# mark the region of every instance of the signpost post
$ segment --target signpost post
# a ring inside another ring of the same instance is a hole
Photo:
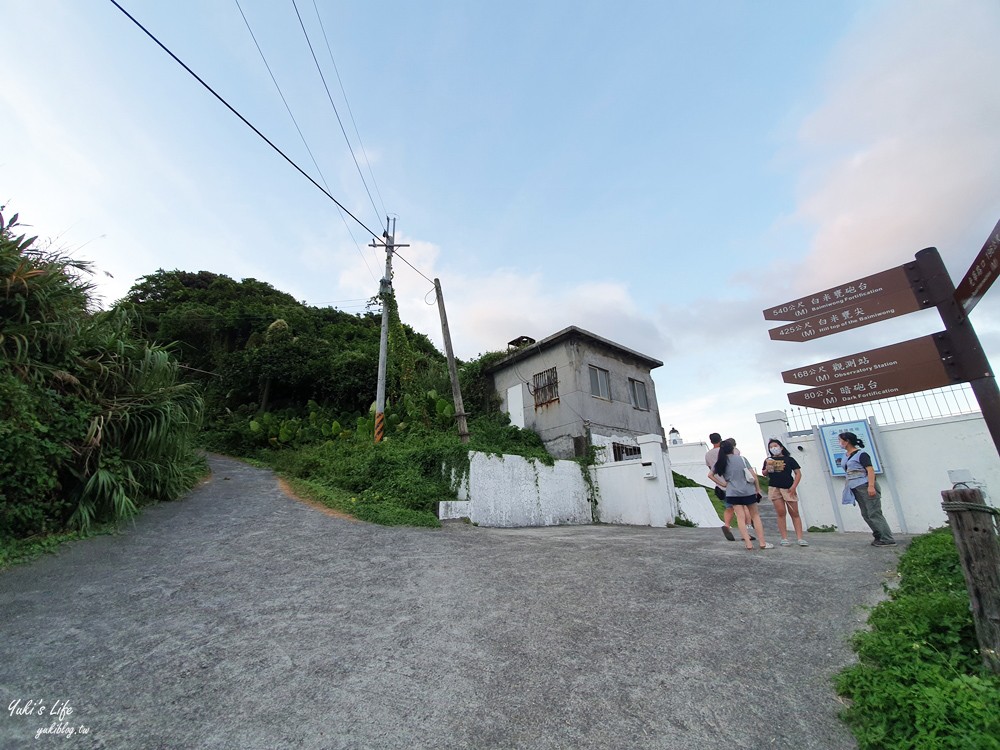
[[[969,381],[996,447],[1000,454],[1000,392],[983,349],[967,316],[1000,274],[1000,221],[956,290],[936,248],[927,248],[915,254],[915,261],[763,310],[764,319],[786,323],[768,331],[771,340],[808,341],[930,307],[937,307],[945,328],[944,332],[782,372],[785,383],[814,386],[788,395],[791,404],[826,409],[911,393]]]

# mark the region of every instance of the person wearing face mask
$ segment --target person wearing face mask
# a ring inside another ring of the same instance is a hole
[[[803,537],[803,525],[798,509],[798,498],[796,490],[801,480],[801,467],[780,440],[772,437],[768,443],[768,451],[770,455],[764,462],[762,473],[769,481],[769,497],[775,508],[778,518],[778,527],[781,537],[780,546],[789,546],[790,542],[787,537],[786,514],[791,517],[793,526],[799,546],[808,546],[808,542]]]

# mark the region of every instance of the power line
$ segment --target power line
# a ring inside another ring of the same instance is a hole
[[[320,66],[297,6],[296,0],[292,0],[292,4],[295,11],[314,62],[318,71],[329,100],[346,141],[359,175],[360,176],[373,208],[381,224],[381,216],[372,196],[357,160],[338,111],[334,103],[324,75]],[[384,225],[384,229],[388,232],[388,227]]]
[[[246,125],[301,174],[349,216],[377,240],[380,236],[371,230],[359,219],[300,167],[277,146],[252,124],[178,57],[115,0],[108,0],[151,39]]]
[[[408,261],[404,258],[397,252],[393,253],[407,265],[425,279],[433,285],[434,281],[420,271]]]
[[[370,175],[381,205],[383,214],[387,214],[383,200],[362,140],[341,78],[339,74],[339,70],[334,59],[331,46],[328,38],[316,0],[313,0],[313,5],[324,39],[329,56],[339,84],[360,146]]]
[[[289,105],[254,34],[247,18],[240,5],[239,0],[235,0],[236,5],[265,66],[292,121],[325,187],[329,191],[329,185],[291,110]],[[338,214],[342,220],[363,261],[373,282],[378,282],[360,246],[342,212],[338,209]]]

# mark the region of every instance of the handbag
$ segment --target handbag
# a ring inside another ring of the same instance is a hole
[[[757,477],[746,458],[742,456],[744,464],[744,471],[745,479],[752,484],[755,484]]]

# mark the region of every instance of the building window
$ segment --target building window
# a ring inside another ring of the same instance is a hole
[[[617,462],[629,460],[633,460],[641,458],[641,449],[637,446],[628,445],[617,443],[612,443],[613,456],[613,460]]]
[[[593,396],[607,400],[611,399],[610,391],[609,372],[606,370],[592,366],[589,367],[591,387],[591,392]]]
[[[630,392],[633,406],[639,409],[648,410],[649,406],[646,391],[646,387],[644,382],[629,378],[629,384]]]
[[[535,405],[537,406],[554,401],[558,400],[558,384],[557,369],[554,367],[534,375],[534,386],[533,390]]]

